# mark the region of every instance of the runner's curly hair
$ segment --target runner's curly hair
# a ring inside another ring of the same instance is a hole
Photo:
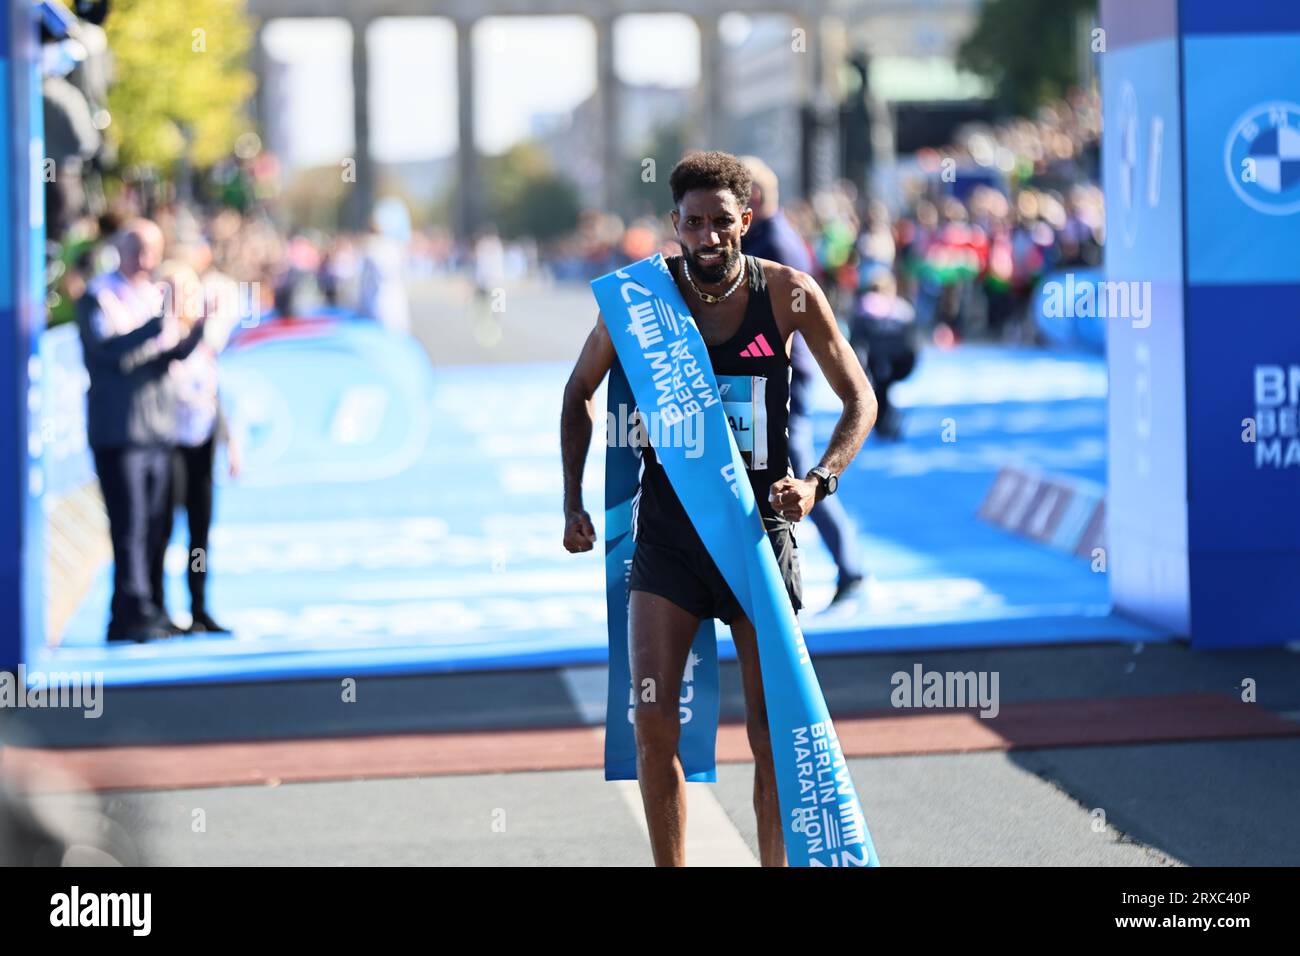
[[[745,165],[734,155],[719,151],[693,151],[685,155],[671,171],[670,180],[674,206],[679,205],[684,195],[692,189],[727,189],[732,192],[742,210],[749,206],[751,193],[751,174]]]

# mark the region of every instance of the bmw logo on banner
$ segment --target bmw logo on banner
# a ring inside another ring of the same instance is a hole
[[[1226,171],[1236,193],[1247,205],[1261,212],[1272,215],[1288,215],[1300,212],[1300,105],[1288,102],[1268,102],[1257,105],[1245,113],[1233,126],[1226,143],[1225,156]]]

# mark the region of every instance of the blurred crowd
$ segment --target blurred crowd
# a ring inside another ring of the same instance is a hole
[[[257,298],[241,304],[240,324],[247,325],[273,313],[343,305],[364,311],[375,306],[379,289],[362,289],[363,283],[380,286],[368,273],[368,269],[384,275],[395,270],[405,277],[414,258],[404,245],[372,232],[365,235],[294,232],[287,236],[265,213],[243,213],[228,207],[206,215],[188,206],[170,203],[154,207],[151,216],[162,232],[166,260],[192,268],[204,281],[243,283]],[[124,202],[101,216],[83,216],[70,225],[58,247],[51,250],[48,299],[51,326],[74,319],[76,305],[92,276],[114,268],[116,239],[124,223],[139,215],[140,204]],[[403,326],[406,319],[389,308],[382,317]]]
[[[809,197],[785,201],[782,212],[806,243],[816,275],[847,326],[865,294],[880,292],[882,272],[889,272],[896,295],[913,306],[918,326],[940,346],[970,339],[1032,342],[1036,334],[1028,312],[1034,290],[1044,275],[1059,268],[1099,266],[1104,238],[1104,211],[1097,169],[1101,113],[1096,94],[1075,91],[1068,99],[1043,106],[1035,117],[962,127],[949,147],[923,151],[889,171],[889,182],[868,193],[843,180]],[[347,308],[401,331],[410,327],[403,280],[438,275],[466,277],[479,292],[531,275],[553,281],[584,281],[656,252],[678,253],[667,217],[643,217],[627,222],[609,211],[586,210],[573,233],[540,245],[529,237],[506,238],[489,225],[463,240],[444,226],[413,228],[404,210],[377,218],[367,233],[282,229],[255,203],[245,209],[225,208],[204,217],[175,203],[158,205],[155,217],[171,248],[201,272],[211,268],[237,281],[259,284],[262,314],[335,307]],[[65,232],[61,262],[54,265],[50,304],[54,323],[71,318],[71,303],[95,266],[92,252],[116,228],[111,216],[76,220]]]
[[[963,127],[947,148],[923,151],[891,172],[892,183],[878,195],[867,195],[845,181],[810,196],[782,203],[783,214],[805,242],[815,273],[847,328],[861,312],[884,307],[880,297],[902,299],[914,312],[917,326],[939,346],[970,339],[1032,342],[1036,336],[1028,306],[1041,277],[1059,268],[1100,265],[1104,240],[1104,210],[1098,172],[1101,111],[1096,93],[1074,91],[1066,99],[1043,106],[1034,117]],[[650,216],[626,224],[612,213],[586,213],[576,233],[548,249],[545,262],[556,279],[588,279],[655,252],[679,253],[668,222]]]

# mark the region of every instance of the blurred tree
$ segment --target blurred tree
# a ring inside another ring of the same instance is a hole
[[[570,180],[555,174],[549,174],[531,182],[528,189],[501,219],[502,232],[507,237],[530,236],[543,241],[571,233],[577,226],[580,207],[577,189]]]
[[[530,142],[516,144],[502,154],[487,159],[485,181],[491,214],[503,236],[509,238],[527,235],[544,240],[567,234],[576,228],[580,207],[578,191],[570,180],[554,171],[549,155],[540,145]]]
[[[428,223],[451,227],[455,220],[456,199],[458,195],[456,183],[444,187],[424,208],[424,221]]]
[[[339,174],[339,164],[326,164],[298,170],[289,177],[282,194],[283,213],[287,222],[303,228],[314,228],[331,232],[339,227],[342,206],[346,195],[346,188]]]
[[[186,0],[179,2],[148,0],[114,0],[105,27],[113,60],[113,81],[109,91],[110,125],[106,132],[118,147],[120,163],[150,165],[169,171],[184,157],[189,138],[189,159],[196,167],[208,167],[231,152],[236,137],[249,126],[242,108],[254,91],[256,80],[246,67],[254,32],[245,11],[245,0]]]
[[[1091,43],[1091,37],[1080,29],[1080,24],[1089,14],[1096,15],[1098,0],[987,0],[981,8],[975,28],[958,49],[958,66],[993,81],[1001,104],[1016,113],[1027,114],[1044,101],[1062,96],[1070,86],[1078,82],[1079,49]]]
[[[648,140],[640,145],[640,157],[630,171],[636,175],[621,179],[618,208],[626,217],[651,216],[665,217],[672,206],[671,194],[668,185],[669,174],[686,152],[687,118],[658,123]]]

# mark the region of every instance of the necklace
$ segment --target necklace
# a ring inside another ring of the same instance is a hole
[[[687,256],[682,256],[684,275],[691,288],[705,303],[714,304],[722,301],[732,295],[739,286],[745,275],[745,265],[744,258],[741,259],[741,267],[735,280],[727,291],[719,295],[715,295],[701,291],[695,284],[691,276]]]

